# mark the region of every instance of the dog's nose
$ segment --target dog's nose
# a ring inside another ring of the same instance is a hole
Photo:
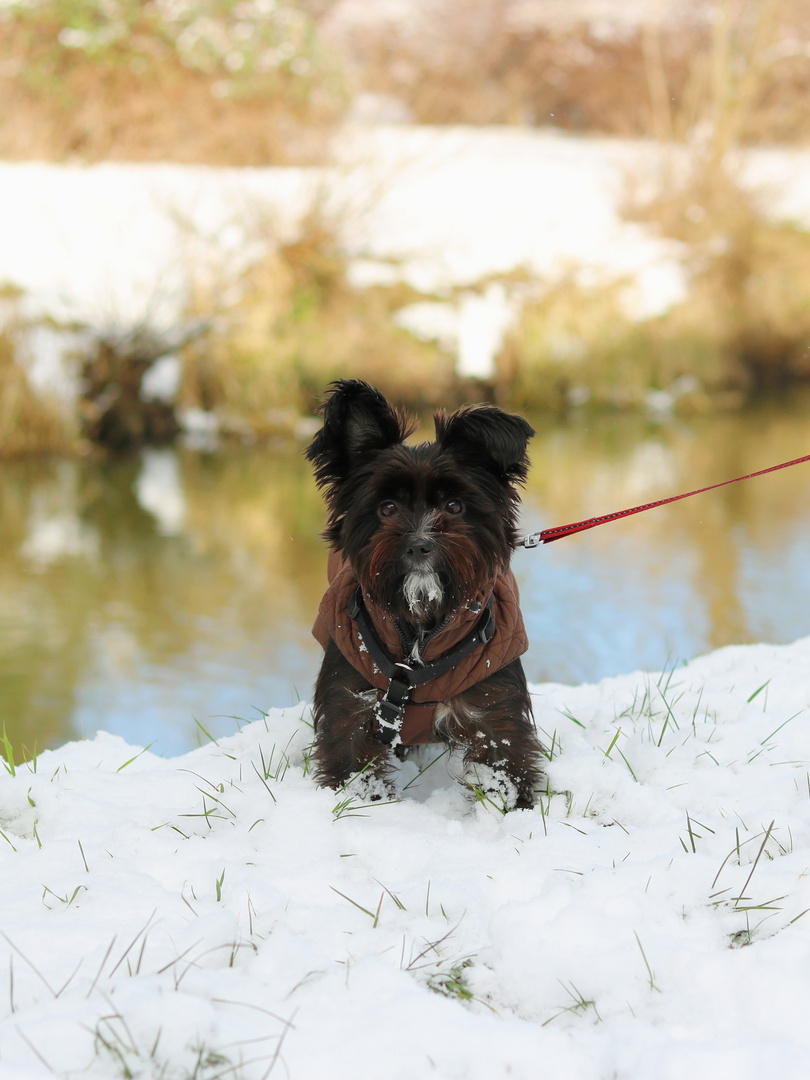
[[[419,535],[410,538],[407,543],[405,550],[406,555],[413,559],[425,559],[432,554],[435,548],[435,544],[429,536]]]

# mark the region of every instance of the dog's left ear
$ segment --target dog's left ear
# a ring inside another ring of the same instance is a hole
[[[321,408],[323,415],[323,426],[306,451],[306,455],[315,468],[316,481],[320,487],[333,487],[344,481],[357,466],[375,457],[380,451],[404,441],[416,426],[413,420],[390,405],[379,391],[361,380],[337,380],[330,385]]]
[[[491,471],[504,484],[523,483],[527,477],[529,463],[526,451],[528,440],[536,433],[530,424],[520,416],[507,413],[493,405],[482,404],[463,407],[448,416],[443,412],[435,414],[436,438],[441,448],[463,459],[471,465],[482,465]]]

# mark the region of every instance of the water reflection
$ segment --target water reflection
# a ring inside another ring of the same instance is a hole
[[[321,511],[296,447],[286,451],[207,457],[186,452],[152,451],[122,462],[82,465],[70,461],[40,468],[29,463],[4,467],[0,487],[0,591],[0,716],[15,742],[39,747],[103,728],[144,744],[158,738],[157,750],[170,754],[195,743],[195,717],[212,733],[234,730],[234,722],[211,718],[228,715],[255,718],[255,709],[295,701],[296,686],[307,696],[316,651],[308,641],[308,625],[319,597]]]
[[[810,632],[810,576],[808,535],[810,463],[644,513],[523,555],[517,561],[532,642],[527,668],[534,679],[576,682],[644,667],[660,669],[668,659],[686,659],[722,645],[762,640],[787,642]],[[616,510],[744,474],[806,453],[809,398],[796,396],[746,412],[646,430],[640,421],[605,421],[557,430],[541,440],[526,502],[526,525],[538,528]]]
[[[323,586],[322,507],[298,446],[217,454],[148,450],[126,461],[5,465],[0,472],[0,718],[15,745],[40,748],[104,728],[169,756],[196,744],[199,733],[195,718],[214,736],[234,730],[234,717],[253,719],[256,710],[308,697],[320,652],[308,634]],[[515,556],[531,644],[525,663],[530,680],[576,682],[687,658],[728,643],[761,640],[785,642],[810,633],[808,535],[810,464],[707,494]],[[804,453],[810,400],[797,397],[750,412],[654,427],[623,417],[542,428],[532,447],[533,468],[524,504],[526,530],[564,523],[739,475]]]

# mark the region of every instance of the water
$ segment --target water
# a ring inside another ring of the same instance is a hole
[[[188,450],[147,450],[124,461],[15,463],[0,466],[0,722],[17,748],[44,748],[103,729],[168,756],[191,748],[208,733],[217,737],[268,708],[308,698],[320,655],[309,633],[324,584],[323,510],[298,445],[209,455]],[[787,642],[810,633],[810,468],[807,464],[658,509],[533,551],[519,551],[514,559],[531,645],[525,660],[529,680],[576,683],[639,669],[657,670],[727,644],[756,641]],[[631,506],[761,468],[806,453],[810,398],[797,395],[745,412],[656,425],[624,417],[541,425],[531,448],[533,467],[524,501],[523,526],[533,530]]]

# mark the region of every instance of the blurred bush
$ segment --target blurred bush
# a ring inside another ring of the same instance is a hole
[[[684,259],[689,285],[685,299],[654,318],[635,319],[623,292],[630,282],[601,283],[593,288],[582,284],[583,275],[574,273],[548,286],[525,305],[498,358],[498,392],[501,399],[517,406],[560,413],[574,407],[697,411],[741,405],[767,391],[810,380],[810,233],[787,223],[769,220],[752,198],[722,172],[696,174],[679,186],[667,190],[634,211],[665,233],[684,241]]]
[[[26,373],[31,367],[27,328],[16,311],[20,293],[12,287],[6,286],[0,288],[0,309],[3,315],[0,330],[0,458],[12,458],[32,453],[58,453],[71,452],[77,445],[78,426],[75,419],[57,397],[33,386]]]
[[[756,50],[757,83],[739,138],[743,143],[802,142],[810,138],[810,112],[805,105],[810,89],[810,54],[805,46],[810,34],[810,11],[804,0],[749,0],[672,4],[669,17],[656,23],[639,9],[633,20],[618,5],[601,5],[598,17],[585,22],[573,7],[564,18],[526,0],[443,0],[414,10],[412,18],[393,21],[380,17],[358,25],[340,42],[365,90],[392,95],[407,104],[417,122],[433,124],[463,123],[486,124],[516,123],[629,136],[662,135],[662,109],[694,122],[711,83],[718,79],[718,31],[729,21],[738,40],[760,33],[763,24],[772,22],[767,48]],[[668,136],[682,137],[690,126],[669,126]]]
[[[0,120],[0,154],[7,157],[162,160],[253,165],[319,159],[324,130],[342,114],[347,99],[339,62],[321,44],[312,16],[291,0],[153,0],[14,0],[0,9],[0,85],[4,106]]]
[[[398,309],[421,295],[403,284],[358,288],[349,281],[345,258],[340,251],[336,227],[316,204],[303,220],[294,240],[277,243],[271,222],[265,222],[267,254],[227,288],[198,282],[189,315],[211,318],[211,332],[186,348],[181,401],[184,405],[218,413],[226,429],[262,435],[290,425],[290,419],[312,412],[329,380],[350,375],[367,379],[398,401],[415,406],[441,401],[458,394],[453,358],[434,344],[426,343],[395,324],[393,316]]]
[[[711,7],[714,16],[692,61],[685,89],[672,79],[661,36],[645,40],[650,120],[661,147],[656,175],[644,177],[624,203],[625,216],[642,221],[655,233],[681,241],[689,295],[664,314],[652,319],[635,319],[620,302],[622,283],[596,289],[582,289],[575,274],[526,307],[499,360],[499,392],[502,397],[557,411],[577,405],[650,408],[654,410],[703,409],[739,404],[767,390],[810,379],[810,232],[770,215],[740,180],[740,145],[758,136],[773,136],[777,130],[771,122],[762,127],[762,102],[773,101],[775,63],[793,52],[785,49],[785,17],[801,10],[781,0],[761,0],[751,4],[725,0]],[[810,118],[802,97],[794,99],[792,115]],[[805,128],[789,124],[780,131],[798,139]]]

